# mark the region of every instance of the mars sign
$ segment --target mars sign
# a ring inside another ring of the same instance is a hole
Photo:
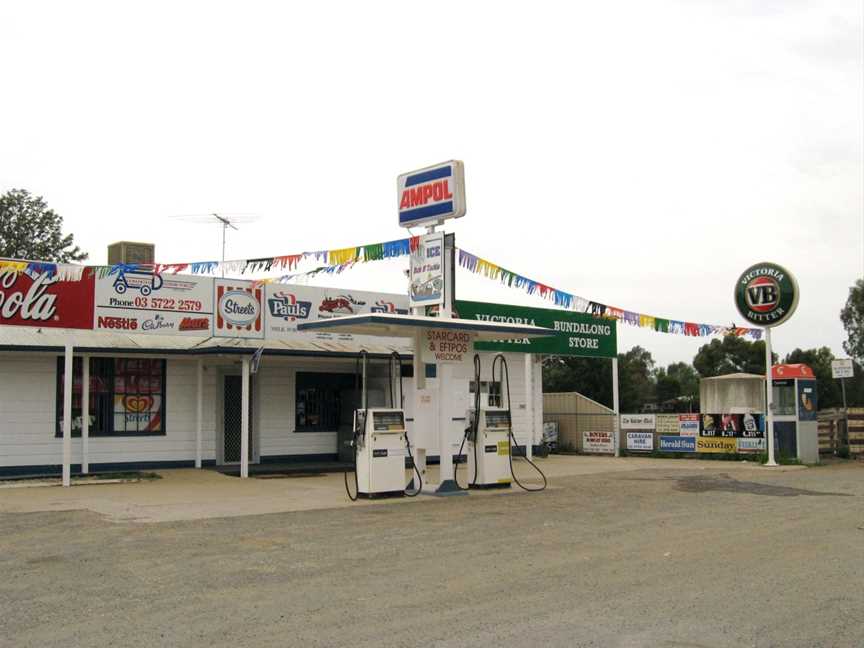
[[[783,267],[769,262],[752,265],[738,279],[735,289],[735,302],[739,312],[749,323],[765,327],[773,327],[781,324],[791,317],[797,307],[799,295],[798,285],[793,275]]]

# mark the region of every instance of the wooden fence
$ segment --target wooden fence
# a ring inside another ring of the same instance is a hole
[[[819,451],[821,455],[847,455],[853,458],[864,458],[864,408],[848,408],[848,430],[846,423],[846,415],[841,407],[823,410],[818,413]]]

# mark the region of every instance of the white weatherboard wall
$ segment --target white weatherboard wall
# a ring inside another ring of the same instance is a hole
[[[55,437],[57,414],[57,357],[49,354],[37,355],[19,353],[4,355],[0,362],[0,466],[57,465],[62,462],[62,438]],[[165,436],[106,437],[91,436],[89,440],[89,460],[91,464],[191,460],[195,459],[196,393],[195,361],[190,359],[168,359],[166,366]],[[215,379],[213,370],[204,370],[203,458],[214,459],[214,408],[206,405],[214,401]],[[72,441],[72,462],[78,464],[82,460],[81,438],[76,436]]]
[[[56,400],[57,356],[41,356],[37,357],[21,354],[4,354],[0,359],[0,466],[61,464],[62,460],[62,438],[55,438],[56,424]],[[77,449],[80,455],[80,445],[73,439],[73,452]]]

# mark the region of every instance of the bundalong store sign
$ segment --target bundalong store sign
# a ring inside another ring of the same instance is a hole
[[[553,329],[557,335],[539,338],[488,342],[475,342],[476,351],[520,352],[549,355],[616,358],[617,354],[617,332],[615,320],[570,311],[457,300],[455,304],[458,317],[472,320],[533,325]]]

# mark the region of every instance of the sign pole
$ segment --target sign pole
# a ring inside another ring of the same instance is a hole
[[[843,403],[844,412],[845,430],[845,435],[848,446],[849,434],[849,426],[848,409],[847,405],[845,383],[846,379],[845,377],[841,379],[841,387]]]
[[[775,460],[774,443],[774,424],[773,417],[774,405],[773,401],[772,358],[771,329],[770,326],[765,328],[766,368],[766,385],[767,389],[766,396],[766,417],[767,457],[766,466],[778,466]]]
[[[618,358],[616,357],[612,358],[612,379],[613,401],[613,408],[615,417],[614,426],[614,448],[616,457],[620,457],[620,423],[619,400]]]

